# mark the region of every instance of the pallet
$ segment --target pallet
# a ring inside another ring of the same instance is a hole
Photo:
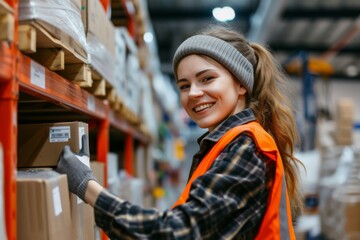
[[[83,87],[91,87],[92,85],[91,71],[90,67],[87,63],[87,55],[85,50],[84,50],[66,35],[54,27],[48,24],[34,20],[30,21],[23,21],[19,23],[19,49],[33,59],[52,71],[56,71],[57,73],[70,81],[77,83]]]
[[[1,0],[0,1],[0,41],[11,41],[12,43],[14,36],[14,31],[15,21],[13,13],[14,13],[12,8],[5,2]]]
[[[98,97],[102,99],[105,99],[109,101],[110,105],[112,105],[116,104],[117,99],[116,92],[113,86],[97,71],[90,65],[91,76],[93,83],[92,81],[92,86],[89,87],[83,86],[87,91]]]
[[[124,116],[125,119],[130,123],[134,125],[139,125],[141,122],[139,117],[130,109],[127,106],[123,105],[122,106],[120,110],[121,115]]]

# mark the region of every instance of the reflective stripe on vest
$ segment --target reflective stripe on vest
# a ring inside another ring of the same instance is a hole
[[[276,171],[274,180],[268,198],[267,208],[258,232],[256,239],[260,240],[291,239],[296,239],[293,228],[289,200],[286,188],[286,186],[283,166],[280,154],[272,137],[263,129],[259,123],[255,122],[251,122],[246,124],[234,127],[224,134],[221,138],[207,154],[202,160],[192,175],[179,198],[173,206],[173,208],[186,202],[189,196],[191,186],[194,180],[205,173],[211,166],[214,161],[220,153],[236,136],[245,131],[251,134],[260,152],[276,162]]]

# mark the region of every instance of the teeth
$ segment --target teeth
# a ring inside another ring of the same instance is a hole
[[[202,110],[210,107],[214,105],[215,104],[203,104],[205,105],[201,105],[197,107],[194,109],[196,113],[197,112],[198,112]]]

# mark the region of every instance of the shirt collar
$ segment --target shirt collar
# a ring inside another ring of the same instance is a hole
[[[211,132],[208,131],[198,138],[197,141],[199,145],[202,141],[206,140],[214,142],[217,142],[227,131],[236,126],[245,124],[252,121],[256,120],[256,118],[253,112],[250,108],[248,108],[240,112],[230,116],[222,122]]]

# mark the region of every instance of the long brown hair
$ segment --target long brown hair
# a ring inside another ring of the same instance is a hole
[[[216,37],[225,41],[231,44],[248,59],[254,68],[254,85],[252,95],[247,97],[246,106],[252,109],[258,121],[267,132],[272,135],[278,147],[283,163],[287,187],[291,203],[293,215],[297,216],[301,211],[303,206],[299,186],[297,174],[299,165],[303,165],[294,155],[295,144],[299,142],[299,138],[291,103],[284,92],[285,87],[287,82],[284,74],[272,55],[264,46],[256,43],[249,43],[244,36],[237,32],[222,26],[212,26],[199,34]]]

